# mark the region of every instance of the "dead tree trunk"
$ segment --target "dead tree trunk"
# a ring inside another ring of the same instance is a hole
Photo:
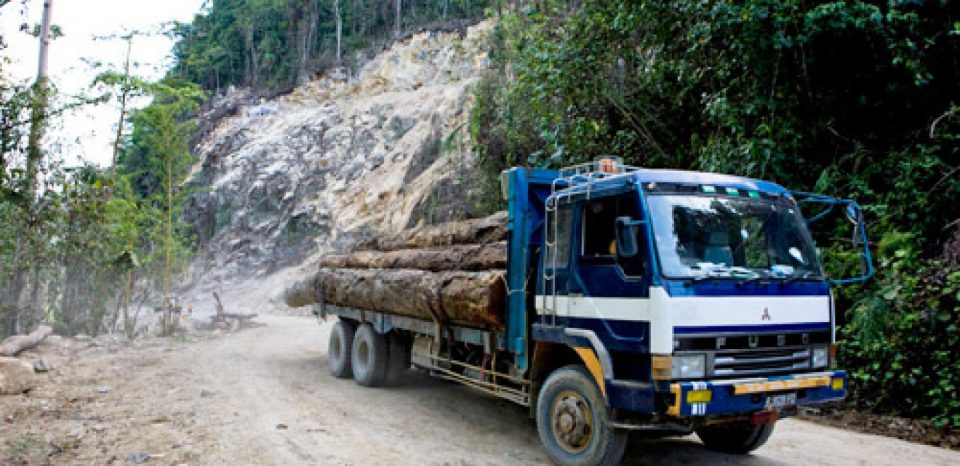
[[[0,344],[0,356],[13,356],[26,349],[32,348],[37,345],[52,333],[52,328],[46,325],[42,325],[28,335],[17,335],[9,337]]]
[[[224,307],[222,304],[219,294],[215,291],[212,293],[216,303],[216,309],[217,313],[216,320],[219,322],[223,322],[225,319],[225,314]]]

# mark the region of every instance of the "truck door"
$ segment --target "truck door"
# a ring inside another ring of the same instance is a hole
[[[616,219],[622,216],[641,221],[638,196],[634,191],[626,194],[597,199],[585,200],[578,203],[575,225],[578,233],[569,287],[570,298],[567,311],[571,325],[582,326],[606,333],[615,340],[634,350],[639,349],[635,342],[647,340],[649,333],[649,298],[650,278],[646,244],[643,229],[638,229],[639,254],[631,257],[625,257],[619,254],[616,247]]]

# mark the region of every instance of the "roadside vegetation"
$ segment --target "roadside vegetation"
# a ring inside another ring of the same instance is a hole
[[[490,176],[511,165],[563,166],[614,153],[633,165],[723,172],[777,181],[789,188],[857,199],[865,207],[878,274],[869,284],[838,289],[839,365],[851,372],[853,402],[865,409],[931,419],[938,425],[960,427],[960,370],[956,350],[960,345],[960,36],[960,3],[944,1],[890,2],[748,0],[741,2],[675,0],[660,2],[612,1],[529,1],[499,21],[495,58],[497,73],[479,86],[471,131]],[[831,277],[858,275],[859,261],[849,246],[849,226],[839,219],[834,227],[820,225],[817,238]]]
[[[163,297],[190,259],[195,243],[178,215],[187,191],[182,184],[190,165],[191,116],[205,98],[223,94],[231,86],[250,87],[263,94],[279,93],[329,67],[355,65],[363,53],[428,24],[498,15],[492,73],[478,87],[469,131],[492,188],[501,169],[515,165],[559,167],[613,153],[633,165],[723,172],[772,180],[791,188],[855,199],[865,207],[878,274],[869,284],[838,289],[839,365],[851,372],[852,401],[862,409],[932,420],[938,426],[960,427],[960,238],[960,3],[946,0],[906,1],[700,0],[640,1],[600,0],[215,0],[189,24],[174,25],[176,65],[160,83],[143,83],[124,73],[105,74],[91,89],[117,96],[131,91],[154,97],[151,106],[121,115],[115,167],[64,167],[55,147],[30,146],[31,123],[48,126],[70,105],[96,105],[97,99],[81,101],[0,76],[0,336],[19,332],[41,321],[54,323],[60,332],[93,334],[124,325],[126,314]],[[830,276],[858,274],[860,260],[849,246],[849,228],[839,219],[816,233]]]
[[[174,50],[176,65],[170,74],[195,82],[216,95],[231,85],[252,87],[265,91],[283,91],[321,71],[336,66],[351,67],[379,52],[383,44],[425,26],[454,25],[458,20],[482,18],[486,7],[497,1],[478,0],[214,0],[206,13],[197,16],[190,24],[177,24],[173,32],[180,38]]]
[[[365,0],[215,0],[189,24],[173,24],[168,32],[177,38],[174,66],[160,82],[146,82],[130,67],[130,44],[141,32],[118,36],[128,55],[126,68],[101,72],[83,96],[61,95],[47,79],[18,83],[0,69],[0,337],[25,332],[42,322],[51,323],[60,334],[95,334],[118,330],[133,335],[138,316],[166,303],[198,246],[194,232],[181,221],[180,211],[191,192],[203,187],[183,185],[195,158],[190,147],[199,105],[233,86],[250,88],[257,95],[270,95],[287,90],[319,70],[356,64],[358,52],[377,53],[382,45],[427,24],[441,23],[460,28],[458,21],[482,18],[486,0],[399,0],[388,2]],[[65,165],[57,141],[42,139],[48,128],[59,125],[66,110],[102,104],[114,100],[120,108],[111,166]],[[3,34],[40,33],[40,25],[30,31],[0,32],[0,60],[5,60]],[[130,100],[146,95],[152,102],[143,109],[129,109]],[[14,14],[16,2],[0,1],[0,12]],[[51,48],[64,32],[53,24]]]

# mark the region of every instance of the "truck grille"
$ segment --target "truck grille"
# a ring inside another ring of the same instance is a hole
[[[811,369],[811,349],[803,347],[789,348],[721,352],[709,353],[708,358],[708,372],[716,377],[748,376],[753,375],[770,375]]]

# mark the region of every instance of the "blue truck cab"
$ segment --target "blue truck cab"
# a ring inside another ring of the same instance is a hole
[[[630,430],[662,435],[696,433],[707,447],[733,453],[748,453],[766,442],[777,419],[795,414],[798,407],[845,398],[846,373],[832,367],[835,322],[831,286],[866,280],[873,273],[863,219],[856,202],[790,191],[774,183],[727,175],[627,167],[609,157],[595,162],[559,170],[514,168],[501,173],[502,194],[508,205],[507,269],[503,276],[503,326],[483,328],[454,325],[436,316],[431,320],[403,316],[380,309],[355,309],[325,304],[322,291],[316,314],[340,317],[331,331],[327,356],[332,375],[353,378],[362,386],[386,385],[412,366],[528,407],[547,453],[555,463],[577,465],[617,464],[622,457]],[[864,276],[836,282],[825,278],[807,226],[839,207],[853,224],[855,245],[863,246]]]
[[[858,279],[834,283],[825,278],[800,205],[809,202],[844,207],[863,245],[867,234],[855,202],[790,191],[774,183],[734,176],[673,170],[637,169],[607,159],[563,170],[515,168],[502,173],[502,188],[509,207],[507,340],[518,370],[530,378],[530,405],[547,452],[559,463],[616,463],[622,455],[624,431],[633,429],[680,433],[696,432],[709,448],[746,454],[765,442],[778,418],[795,414],[798,406],[841,400],[846,395],[846,373],[832,367],[835,321],[831,284],[865,280],[873,271]],[[598,408],[587,391],[578,392],[577,373],[591,378],[604,403]],[[870,252],[864,247],[867,266]]]

